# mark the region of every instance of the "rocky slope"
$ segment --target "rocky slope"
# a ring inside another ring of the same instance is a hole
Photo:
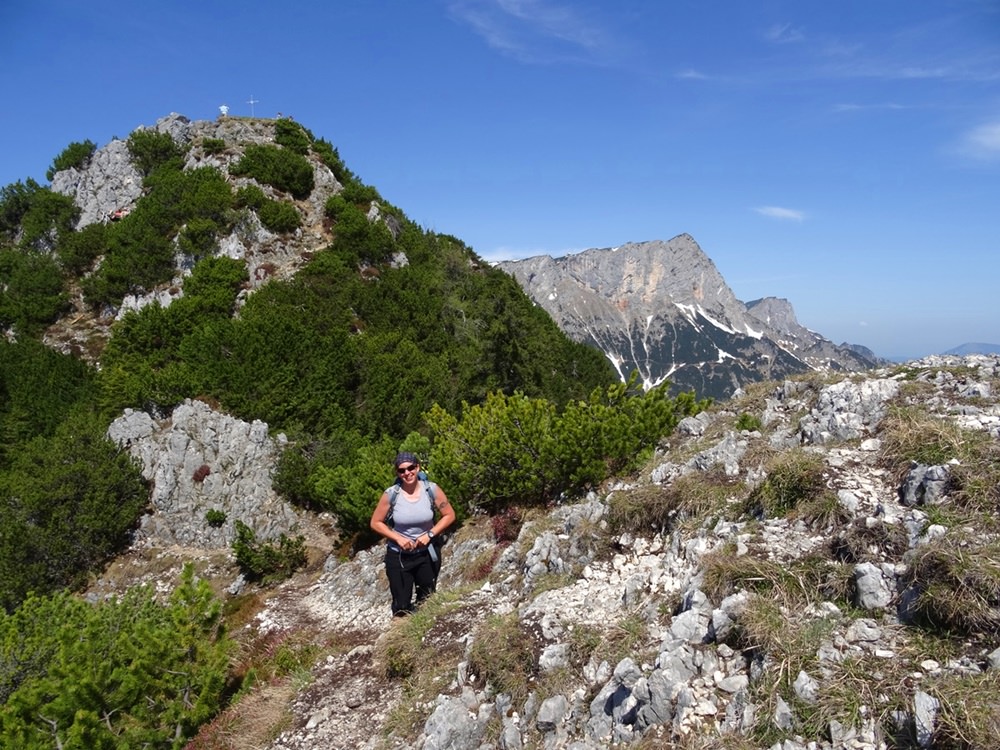
[[[570,337],[601,349],[625,380],[634,369],[648,388],[668,380],[681,390],[694,390],[701,396],[724,398],[748,383],[814,370],[864,370],[879,364],[874,354],[844,345],[838,346],[798,324],[788,301],[769,298],[745,304],[738,300],[710,259],[688,234],[667,241],[632,243],[609,249],[593,249],[560,258],[541,256],[499,264],[517,279],[532,299],[547,311]]]
[[[993,517],[999,497],[995,470],[975,492],[989,512],[976,518],[969,509],[968,445],[977,444],[994,467],[1000,454],[1000,357],[933,358],[859,377],[797,378],[763,384],[684,422],[639,475],[617,480],[573,504],[527,514],[515,540],[498,542],[498,523],[473,517],[447,545],[439,591],[414,618],[391,621],[379,548],[346,559],[332,554],[320,520],[288,509],[274,514],[309,530],[316,567],[271,592],[257,592],[263,605],[237,636],[280,644],[297,638],[324,644],[323,658],[307,667],[296,685],[261,686],[203,731],[198,747],[339,748],[600,748],[613,746],[708,748],[825,748],[989,747],[1000,723],[993,692],[1000,682],[1000,543]],[[160,498],[142,540],[146,560],[182,542],[215,558],[201,567],[224,588],[240,582],[213,540],[202,536],[204,502],[237,503],[235,492],[197,503],[183,477],[203,461],[220,488],[229,484],[241,440],[267,464],[261,429],[210,416],[207,407],[190,404],[172,423],[154,426],[134,413],[117,422],[115,435],[142,460]],[[903,462],[896,449],[901,413],[957,438],[934,465]],[[819,467],[807,499],[780,513],[797,486],[788,471],[799,464]],[[952,553],[964,560],[958,579],[931,579],[937,570]],[[950,615],[929,609],[935,584],[950,589]],[[105,592],[129,578],[121,568],[101,582]],[[251,483],[267,486],[265,469]]]

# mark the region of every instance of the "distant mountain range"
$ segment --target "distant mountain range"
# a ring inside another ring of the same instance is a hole
[[[972,354],[1000,354],[1000,345],[996,344],[982,343],[966,343],[942,353],[946,355],[964,356]]]
[[[601,349],[624,379],[636,370],[646,388],[669,380],[676,390],[694,390],[700,396],[726,398],[748,383],[810,371],[864,371],[884,362],[866,347],[844,343],[838,345],[799,324],[788,300],[770,297],[744,303],[737,299],[715,266],[690,235],[683,234],[668,241],[632,243],[613,248],[593,249],[559,258],[543,256],[501,263],[500,267],[512,274],[536,303],[545,309],[570,337]]]

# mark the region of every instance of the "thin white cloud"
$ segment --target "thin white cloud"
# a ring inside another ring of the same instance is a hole
[[[763,216],[780,220],[802,222],[805,218],[805,213],[799,210],[775,206],[762,206],[752,209],[757,213]]]
[[[675,76],[675,78],[686,80],[707,80],[711,77],[694,69],[689,68],[678,72]]]
[[[862,104],[854,103],[843,103],[834,105],[833,110],[837,112],[874,111],[875,110],[902,110],[909,109],[912,107],[891,102],[885,102],[883,103]]]
[[[801,29],[793,27],[791,23],[775,24],[765,32],[765,37],[768,41],[779,44],[794,43],[804,41],[805,35]]]
[[[962,136],[958,150],[965,156],[981,160],[992,160],[1000,158],[1000,120],[983,124],[969,131]]]
[[[589,21],[570,5],[551,0],[452,0],[448,7],[450,14],[458,21],[468,26],[495,50],[526,63],[577,62],[599,63],[608,62],[615,50],[616,44],[599,23]]]

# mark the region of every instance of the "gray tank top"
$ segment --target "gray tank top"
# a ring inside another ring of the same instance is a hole
[[[394,530],[410,538],[415,539],[432,528],[434,524],[434,510],[425,485],[421,481],[419,485],[420,491],[417,497],[413,500],[408,499],[400,489],[396,497],[392,512],[392,525]],[[398,547],[390,541],[389,545],[392,549]]]

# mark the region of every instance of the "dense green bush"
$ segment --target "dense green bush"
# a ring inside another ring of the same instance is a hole
[[[281,201],[267,200],[258,210],[260,221],[267,229],[277,233],[286,233],[294,231],[301,225],[301,217],[296,207],[290,203]]]
[[[661,438],[670,434],[680,419],[704,409],[708,402],[699,402],[688,392],[670,400],[664,387],[642,393],[630,391],[630,384],[617,384],[593,391],[588,400],[571,402],[559,413],[552,402],[516,393],[510,396],[494,392],[482,404],[464,405],[460,418],[435,405],[426,418],[433,435],[432,461],[436,474],[453,493],[456,504],[473,509],[498,510],[510,505],[544,505],[595,486],[612,474],[630,469],[650,453]]]
[[[59,353],[32,338],[23,338],[15,343],[0,337],[0,472],[10,465],[11,455],[17,452],[17,446],[34,438],[52,436],[74,406],[93,402],[98,392],[92,369],[74,357]]]
[[[235,558],[243,573],[248,579],[268,583],[287,578],[307,561],[303,536],[291,538],[284,534],[274,541],[258,539],[253,530],[241,521],[237,520],[234,525],[236,536],[232,548]]]
[[[236,192],[235,201],[235,205],[241,208],[245,207],[258,209],[267,202],[268,199],[262,189],[257,185],[251,185],[241,186]]]
[[[358,179],[351,170],[347,168],[340,156],[338,149],[334,148],[329,142],[324,139],[313,140],[312,146],[312,150],[319,157],[323,164],[330,168],[338,182],[345,185]]]
[[[167,308],[152,304],[127,314],[115,325],[113,335],[103,354],[100,378],[104,405],[112,412],[126,407],[159,409],[172,407],[186,398],[204,394],[191,368],[199,363],[200,352],[183,350],[185,339],[190,336],[206,336],[215,342],[213,325],[221,321],[228,321],[234,310],[237,295],[247,282],[247,271],[244,262],[224,257],[211,257],[198,262],[184,283],[184,294]]]
[[[358,534],[364,540],[371,541],[368,529],[371,514],[382,493],[395,479],[391,471],[392,460],[397,451],[396,442],[386,436],[379,442],[364,446],[357,451],[353,461],[318,467],[312,478],[312,497],[319,507],[335,514],[342,533],[347,536]]]
[[[87,165],[96,149],[96,144],[89,140],[82,142],[71,142],[55,159],[46,173],[46,179],[52,180],[56,172],[72,168],[82,168]]]
[[[40,436],[20,443],[7,457],[9,462],[0,474],[0,605],[8,611],[16,607],[28,592],[45,593],[82,584],[91,572],[127,546],[131,530],[148,502],[148,489],[136,463],[105,436],[106,422],[95,414],[78,408],[60,423],[51,437]]]
[[[244,207],[254,209],[264,227],[274,232],[283,233],[294,231],[301,225],[301,217],[295,206],[287,202],[268,199],[260,187],[256,185],[246,185],[237,191],[235,202],[238,207]]]
[[[217,155],[225,151],[226,147],[226,143],[223,139],[213,138],[204,138],[202,141],[202,147],[206,154]]]
[[[189,221],[178,235],[178,242],[182,251],[196,259],[202,258],[217,250],[218,246],[216,240],[218,224],[211,219],[203,218],[194,218]]]
[[[373,187],[355,181],[345,185],[342,191],[338,194],[344,201],[358,205],[366,205],[376,201],[380,201],[381,197],[377,190]]]
[[[135,588],[122,598],[91,605],[74,596],[30,597],[12,614],[0,616],[0,742],[4,747],[37,750],[52,748],[182,748],[199,726],[217,713],[225,695],[228,662],[234,646],[221,629],[221,606],[206,582],[196,581],[189,566],[166,606],[158,603],[152,588]]]
[[[0,190],[0,238],[12,243],[21,228],[21,221],[31,206],[34,195],[45,188],[29,177],[24,183],[19,181],[5,186]]]
[[[0,190],[0,242],[13,245],[16,240],[22,248],[49,252],[64,234],[70,232],[79,215],[79,211],[70,197],[59,194],[40,186],[33,180],[29,179],[26,184],[18,182],[7,186]]]
[[[38,334],[58,318],[59,314],[65,310],[68,304],[60,269],[51,255],[33,251],[7,250],[0,249],[0,330],[10,328],[19,334],[31,336]]]
[[[101,223],[93,223],[77,231],[67,233],[61,236],[56,251],[57,256],[64,271],[68,274],[78,276],[90,269],[96,259],[106,251],[108,242],[106,225]]]
[[[300,155],[306,155],[309,151],[312,140],[311,136],[305,128],[291,119],[281,118],[275,121],[275,139],[278,144]]]
[[[167,165],[172,165],[179,168],[184,149],[173,140],[169,133],[146,129],[139,129],[130,134],[127,143],[127,147],[133,163],[141,174],[146,176],[152,173],[157,168]]]
[[[290,150],[278,146],[253,144],[246,147],[243,157],[229,168],[232,175],[244,175],[288,193],[297,199],[304,199],[312,192],[314,185],[313,169],[310,163],[305,157]]]

